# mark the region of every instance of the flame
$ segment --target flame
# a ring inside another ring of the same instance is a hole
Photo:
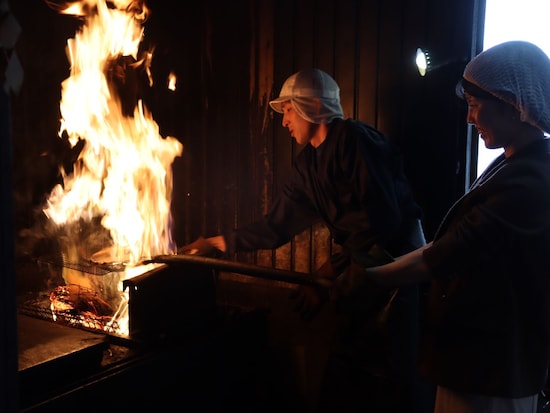
[[[176,90],[176,85],[177,79],[176,75],[172,72],[171,71],[168,77],[168,82],[167,86],[169,90],[174,91]]]
[[[64,262],[77,262],[96,257],[98,262],[124,263],[123,270],[118,269],[109,275],[95,278],[64,264],[63,277],[67,284],[74,284],[100,291],[116,311],[111,322],[121,325],[120,335],[128,335],[128,294],[123,292],[122,281],[152,269],[152,264],[140,265],[143,260],[156,255],[175,253],[176,248],[171,235],[172,162],[182,153],[183,145],[174,137],[162,137],[151,114],[137,95],[128,108],[128,96],[120,91],[134,91],[126,75],[143,68],[152,86],[150,67],[153,51],[144,52],[140,61],[138,55],[148,11],[142,2],[126,0],[81,0],[60,5],[50,0],[47,4],[61,13],[77,16],[84,22],[74,37],[67,40],[67,54],[70,64],[70,76],[62,82],[60,109],[61,115],[59,137],[66,137],[73,148],[79,146],[80,152],[70,174],[61,169],[63,183],[53,187],[43,212],[60,228]]]
[[[84,17],[84,23],[75,36],[67,41],[67,53],[71,66],[70,75],[62,84],[60,137],[66,136],[73,148],[80,142],[82,149],[70,175],[62,171],[63,183],[54,187],[48,199],[44,213],[59,226],[66,225],[83,220],[88,222],[97,217],[101,218],[101,226],[108,231],[112,240],[112,260],[135,264],[148,257],[175,252],[175,246],[171,236],[171,216],[170,209],[172,186],[171,165],[176,157],[181,155],[183,146],[176,138],[160,136],[158,125],[140,99],[133,103],[133,113],[125,113],[122,99],[117,93],[117,85],[127,86],[125,74],[145,64],[147,73],[152,54],[147,52],[142,60],[138,60],[139,46],[143,36],[143,24],[148,12],[145,6],[135,1],[122,0],[106,2],[99,0],[85,0],[69,3],[60,12]]]

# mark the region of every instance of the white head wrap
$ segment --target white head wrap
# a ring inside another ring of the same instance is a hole
[[[279,97],[269,102],[272,109],[279,113],[283,113],[282,108],[282,103],[290,101],[294,108],[302,118],[312,123],[319,124],[327,124],[336,118],[343,118],[343,111],[340,102],[339,86],[331,76],[324,72],[318,69],[307,69],[298,72],[290,76],[283,84]]]
[[[515,107],[520,114],[521,121],[528,123],[548,133],[550,132],[550,59],[540,48],[533,44],[525,41],[510,41],[492,47],[482,52],[469,62],[465,68],[463,78],[483,90]]]

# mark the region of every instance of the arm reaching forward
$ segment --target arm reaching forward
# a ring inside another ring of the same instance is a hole
[[[396,286],[416,283],[428,280],[431,276],[431,272],[424,259],[423,254],[424,249],[431,247],[431,242],[424,246],[402,256],[390,263],[384,265],[372,267],[366,267],[365,272],[367,277],[381,285]]]

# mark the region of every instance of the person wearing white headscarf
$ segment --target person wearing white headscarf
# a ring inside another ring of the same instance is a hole
[[[550,359],[550,143],[545,134],[550,131],[550,59],[537,45],[523,41],[510,41],[492,47],[479,54],[467,64],[457,89],[468,105],[467,122],[475,126],[488,148],[504,148],[504,153],[496,158],[472,185],[469,191],[453,205],[442,222],[431,243],[404,256],[390,264],[365,269],[365,278],[383,285],[402,285],[426,280],[430,282],[430,295],[426,318],[427,325],[421,346],[420,367],[422,375],[437,385],[434,413],[537,413],[538,409],[538,395],[545,389]]]
[[[334,79],[325,72],[318,69],[311,69],[309,70],[303,70],[292,75],[284,82],[279,97],[269,102],[272,109],[279,113],[283,114],[283,103],[289,102],[300,117],[313,124],[330,124],[333,119],[344,119],[343,110],[340,103],[340,90],[338,85]]]
[[[463,75],[463,79],[491,95],[511,105],[518,111],[521,121],[529,124],[545,132],[550,134],[550,70],[549,57],[538,46],[526,41],[510,41],[495,46],[479,55],[467,65]]]
[[[242,251],[277,248],[316,223],[322,222],[327,226],[334,241],[340,248],[314,273],[319,277],[335,279],[350,268],[375,245],[396,257],[425,244],[421,221],[421,210],[414,200],[410,186],[403,172],[401,157],[395,146],[379,131],[372,126],[354,119],[345,119],[340,100],[340,89],[335,80],[324,71],[315,68],[298,71],[285,81],[277,98],[269,102],[272,109],[282,115],[282,124],[303,148],[295,158],[289,179],[265,216],[255,222],[241,226],[205,240],[227,254]],[[415,372],[415,351],[418,332],[418,287],[411,286],[399,290],[389,313],[386,329],[373,328],[375,318],[389,297],[388,289],[373,288],[371,296],[348,305],[346,329],[341,334],[339,345],[332,354],[319,405],[320,411],[350,411],[388,402],[388,393],[396,413],[400,413],[418,404],[418,384]],[[328,298],[317,288],[304,286],[297,290],[296,307],[306,319],[314,317]],[[377,386],[387,386],[382,393]]]

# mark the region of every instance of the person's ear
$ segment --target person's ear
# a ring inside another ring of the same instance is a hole
[[[504,115],[508,118],[514,121],[519,121],[520,119],[520,113],[515,107],[510,104],[506,103],[503,104],[504,110]]]

